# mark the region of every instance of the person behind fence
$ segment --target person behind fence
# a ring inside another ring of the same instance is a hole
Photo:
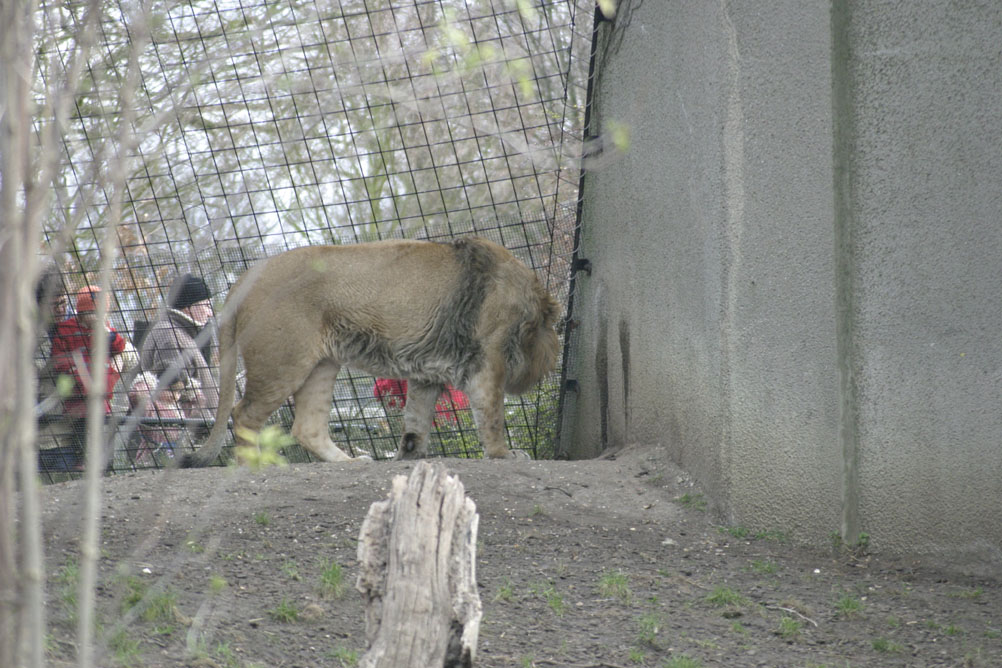
[[[439,420],[453,424],[457,424],[457,412],[469,408],[469,400],[463,392],[450,385],[446,385],[442,394],[438,399],[435,406],[436,415],[434,421],[436,427],[440,424]],[[399,379],[377,378],[374,384],[373,391],[374,396],[381,401],[387,410],[393,408],[402,410],[406,407],[407,380]]]
[[[136,376],[129,390],[130,411],[141,412],[144,419],[138,429],[138,438],[133,452],[130,452],[134,464],[149,465],[156,465],[156,457],[161,455],[172,458],[178,446],[186,437],[186,430],[179,421],[185,417],[180,407],[185,398],[188,382],[187,375],[183,372],[175,378],[170,385],[157,392],[158,378],[150,372],[142,372]]]
[[[215,332],[210,290],[203,279],[186,273],[178,276],[170,287],[165,306],[158,318],[149,328],[141,346],[140,361],[142,371],[151,373],[170,384],[176,376],[187,377],[187,389],[178,405],[185,418],[209,421],[213,418],[218,404],[218,386],[212,370],[216,365],[212,356],[215,349]],[[194,438],[198,439],[208,432],[208,423],[195,429]]]
[[[104,299],[107,305],[108,296],[102,293],[98,287],[86,286],[76,292],[76,315],[57,324],[52,343],[52,363],[55,374],[69,378],[73,385],[63,401],[63,415],[70,422],[71,446],[80,457],[71,468],[80,468],[85,450],[87,399],[93,377],[91,362],[94,352],[91,344],[95,341],[94,330],[98,331],[95,343],[109,347],[105,371],[106,386],[103,401],[104,415],[110,414],[112,393],[122,371],[122,362],[120,358],[127,348],[127,340],[106,322],[101,324],[96,321],[97,299]]]
[[[52,347],[58,325],[69,316],[69,300],[64,289],[60,273],[54,265],[49,265],[42,273],[36,285],[36,303],[38,311],[38,342],[35,353],[35,363],[38,381],[39,415],[49,414],[61,404],[56,389],[56,375],[53,368]]]

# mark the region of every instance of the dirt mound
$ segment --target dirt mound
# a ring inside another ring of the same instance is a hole
[[[575,462],[441,460],[461,479],[480,514],[477,569],[484,614],[476,666],[493,667],[757,666],[1002,665],[1002,590],[998,582],[960,577],[841,551],[829,553],[800,549],[780,533],[754,534],[740,527],[720,527],[706,510],[703,497],[683,473],[657,462],[650,451],[635,449],[612,459]],[[120,475],[104,479],[98,616],[101,640],[98,666],[352,666],[365,649],[363,604],[355,588],[357,534],[371,502],[385,498],[392,478],[412,470],[407,462],[298,465],[255,473],[234,468]],[[50,657],[55,666],[74,658],[74,595],[83,486],[77,482],[46,487],[43,500],[49,585]]]

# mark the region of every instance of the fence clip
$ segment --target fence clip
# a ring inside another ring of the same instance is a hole
[[[591,276],[592,270],[592,264],[590,260],[585,258],[575,258],[571,266],[572,272],[584,271],[587,275]]]

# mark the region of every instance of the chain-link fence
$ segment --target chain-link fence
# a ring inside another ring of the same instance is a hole
[[[68,297],[70,311],[53,314],[54,321],[71,315],[77,290],[96,282],[100,257],[117,252],[112,273],[110,323],[127,340],[127,351],[112,358],[117,368],[108,414],[109,469],[161,466],[189,444],[187,439],[146,438],[149,433],[191,433],[188,415],[131,415],[129,391],[142,371],[134,354],[176,275],[188,273],[204,278],[218,308],[229,287],[252,261],[296,246],[405,237],[439,239],[473,233],[499,241],[535,270],[550,292],[566,303],[568,268],[573,252],[589,52],[594,5],[591,0],[358,0],[275,3],[202,1],[175,3],[43,3],[38,12],[36,102],[50,105],[54,91],[65,81],[78,81],[58,128],[61,139],[51,217],[44,223],[55,297]],[[333,440],[348,453],[384,457],[395,450],[401,427],[400,384],[342,371],[329,424]],[[49,480],[72,474],[82,463],[78,419],[64,411],[72,379],[52,371],[51,337],[44,336],[37,360],[40,371],[40,463]],[[559,377],[556,373],[527,395],[507,399],[508,443],[537,457],[553,456]],[[466,397],[449,393],[439,401],[432,450],[437,455],[481,456]],[[272,419],[287,428],[295,407],[286,404]],[[36,129],[43,138],[53,122],[41,115]],[[294,445],[285,454],[294,461],[308,456]]]

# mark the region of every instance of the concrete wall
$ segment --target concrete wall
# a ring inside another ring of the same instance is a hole
[[[594,263],[591,276],[579,273],[574,318],[579,321],[569,373],[580,389],[569,395],[563,441],[582,458],[627,443],[656,443],[707,487],[726,522],[789,532],[800,541],[823,545],[836,530],[853,540],[864,531],[877,551],[923,554],[960,563],[1002,565],[1002,346],[999,284],[1002,280],[1002,4],[967,8],[936,2],[623,2],[614,23],[601,26],[591,132],[596,135],[620,123],[631,129],[630,147],[618,160],[608,152],[592,160],[586,179],[581,255]]]

